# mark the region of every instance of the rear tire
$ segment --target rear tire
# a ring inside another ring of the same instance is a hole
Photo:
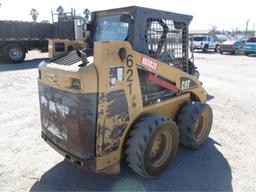
[[[128,140],[126,144],[126,161],[128,162],[128,166],[130,167],[137,173],[144,177],[153,178],[161,174],[165,170],[166,170],[172,161],[175,157],[178,149],[179,139],[179,135],[177,127],[173,121],[163,116],[157,115],[150,115],[145,117],[144,117],[135,125],[133,130],[129,134],[130,138]]]
[[[198,79],[199,79],[200,74],[199,71],[195,70],[194,70],[192,75]]]
[[[26,54],[25,50],[23,46],[17,43],[12,43],[7,45],[6,45],[4,49],[4,60],[11,63],[20,63],[24,61]]]
[[[234,55],[236,55],[238,51],[238,49],[236,49],[231,53]]]
[[[177,119],[177,123],[180,133],[180,139],[182,144],[187,147],[192,149],[196,149],[200,147],[207,139],[209,135],[211,129],[213,117],[212,110],[209,105],[198,102],[189,102],[182,108],[179,114]]]
[[[219,45],[216,45],[215,49],[213,50],[216,52],[220,51],[219,50]]]
[[[203,51],[203,52],[207,52],[208,48],[208,47],[207,43],[205,46],[204,44]]]

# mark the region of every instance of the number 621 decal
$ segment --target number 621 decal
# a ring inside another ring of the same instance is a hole
[[[185,80],[181,82],[181,90],[185,90],[190,88],[190,84],[191,80]]]
[[[133,74],[133,68],[132,68],[134,64],[133,60],[133,56],[132,55],[128,55],[126,60],[126,64],[128,68],[126,72],[127,75],[127,79],[126,80],[128,84],[129,92],[130,96],[132,94],[132,90]]]

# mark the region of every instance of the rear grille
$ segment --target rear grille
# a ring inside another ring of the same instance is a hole
[[[64,65],[69,66],[78,62],[82,60],[81,59],[77,54],[76,51],[72,51],[64,55],[57,57],[58,58],[53,58],[50,62],[61,65]]]

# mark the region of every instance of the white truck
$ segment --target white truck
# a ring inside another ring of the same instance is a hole
[[[209,50],[215,50],[213,51],[218,52],[219,47],[219,43],[217,42],[213,36],[205,35],[194,35],[193,38],[193,50],[202,50],[203,52],[207,52]]]

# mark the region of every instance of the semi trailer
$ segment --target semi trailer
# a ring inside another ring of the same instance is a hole
[[[0,56],[7,62],[14,63],[18,63],[22,62],[25,58],[28,51],[35,49],[45,52],[50,48],[50,52],[49,53],[50,57],[69,51],[73,50],[75,48],[80,48],[85,47],[85,43],[86,35],[85,29],[86,19],[80,16],[76,16],[74,11],[69,12],[58,15],[58,19],[56,22],[50,23],[25,22],[21,21],[0,21]],[[52,14],[53,19],[55,14]]]

